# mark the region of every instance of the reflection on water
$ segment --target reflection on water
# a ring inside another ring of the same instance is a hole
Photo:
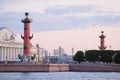
[[[36,72],[22,73],[12,73],[14,72],[6,73],[8,72],[2,73],[1,71],[0,76],[0,80],[120,80],[120,73],[110,72],[106,73],[108,72],[104,73],[106,72],[49,72],[51,73],[43,72],[38,72],[34,73]]]

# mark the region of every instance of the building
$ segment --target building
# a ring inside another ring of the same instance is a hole
[[[14,42],[15,40],[15,38],[16,34],[9,29],[5,27],[1,27],[3,28],[0,28],[0,42]]]
[[[22,54],[23,52],[23,44],[21,43],[16,42],[15,40],[16,34],[9,29],[5,27],[1,28],[0,29],[0,61],[18,61],[19,59],[18,58],[18,54]]]
[[[23,55],[23,43],[17,42],[15,38],[16,38],[16,34],[9,29],[5,27],[1,28],[0,29],[0,62],[8,61],[6,62],[15,61],[20,61],[19,57],[17,56],[19,55]],[[31,56],[35,55],[35,60],[36,62],[43,61],[42,57],[43,53],[44,48],[43,50],[43,48],[39,48],[39,50],[36,46],[32,45],[31,46],[31,51],[30,49]]]
[[[54,49],[53,52],[54,55],[58,57],[59,61],[60,60],[62,59],[62,55],[66,52],[64,50],[60,45],[58,49]]]
[[[64,48],[61,47],[61,45],[58,49],[54,49],[53,52],[53,53],[55,57],[53,57],[58,59],[55,59],[59,62],[66,62],[68,57],[67,53],[66,55],[65,52]]]

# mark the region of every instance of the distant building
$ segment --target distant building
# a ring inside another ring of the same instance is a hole
[[[67,61],[68,57],[67,53],[66,55],[65,52],[64,48],[61,47],[61,45],[58,49],[54,49],[53,52],[53,53],[55,57],[53,58],[57,58],[54,60],[57,60],[59,62],[63,62]]]
[[[47,50],[44,50],[43,53],[43,62],[46,63],[48,62],[49,58],[49,54]]]
[[[66,52],[64,50],[61,46],[57,49],[54,49],[53,52],[54,55],[57,56],[60,61],[62,59],[62,55]]]

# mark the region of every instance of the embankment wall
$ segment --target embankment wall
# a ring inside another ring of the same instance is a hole
[[[78,72],[76,71],[81,72],[120,72],[120,64],[70,64],[69,69],[71,71],[75,71]]]
[[[120,64],[0,64],[0,72],[63,72],[67,71],[82,72],[120,72]]]
[[[63,71],[61,72],[65,71],[69,71],[69,64],[0,64],[0,72],[58,72]]]

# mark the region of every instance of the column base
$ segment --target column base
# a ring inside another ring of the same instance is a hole
[[[30,63],[31,59],[31,56],[26,54],[23,54],[23,56],[19,55],[18,56],[21,62],[24,63]]]

